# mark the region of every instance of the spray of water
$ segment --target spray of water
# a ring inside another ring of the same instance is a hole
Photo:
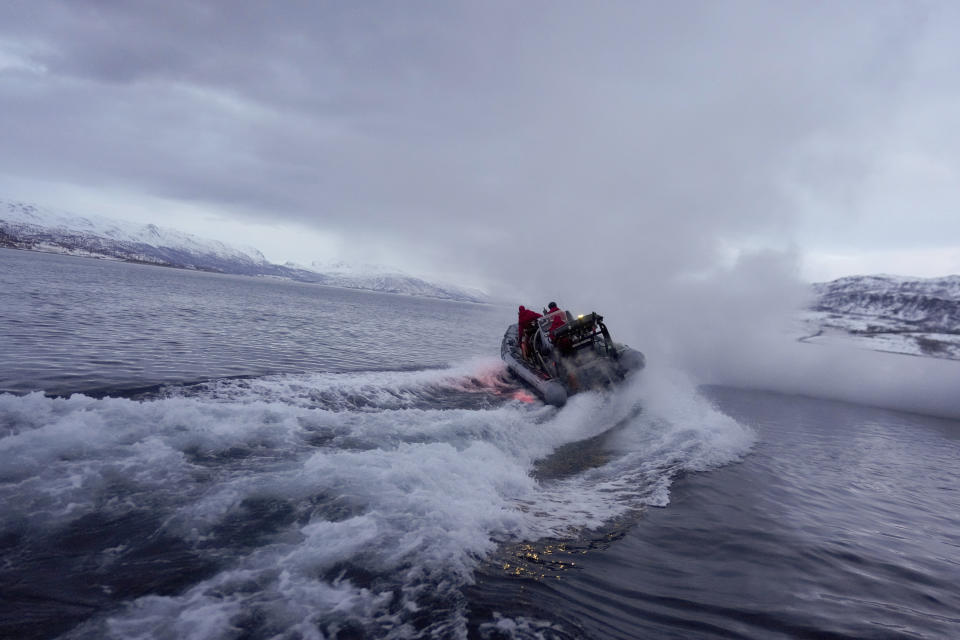
[[[526,399],[492,360],[436,371],[294,376],[229,381],[167,392],[146,400],[0,395],[0,411],[5,431],[0,447],[4,531],[17,531],[22,539],[54,541],[79,532],[92,521],[122,523],[148,535],[123,537],[89,551],[102,568],[103,584],[88,587],[115,593],[114,610],[75,629],[69,637],[229,637],[239,626],[263,635],[282,633],[321,638],[351,629],[391,637],[464,633],[465,605],[460,591],[484,557],[504,542],[575,536],[625,513],[668,503],[670,483],[677,473],[712,468],[743,456],[752,442],[752,432],[712,408],[683,377],[662,373],[635,379],[619,390],[576,395],[562,411]],[[147,569],[166,558],[149,556],[150,539],[164,539],[196,564],[199,578],[185,589],[168,595],[120,593],[111,581],[138,557]],[[560,448],[593,439],[601,443],[606,455],[597,460],[574,459],[572,472],[552,475],[536,473]]]

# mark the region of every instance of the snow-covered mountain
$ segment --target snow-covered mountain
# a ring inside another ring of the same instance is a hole
[[[808,334],[803,340],[810,342],[852,342],[871,349],[918,355],[960,359],[960,276],[954,275],[937,278],[913,278],[885,275],[852,276],[813,285],[815,297],[805,318]]]
[[[323,262],[315,261],[306,269],[324,276],[326,284],[333,286],[399,293],[418,296],[439,297],[478,302],[487,301],[487,293],[479,289],[444,283],[439,283],[406,273],[393,267],[366,264],[356,265],[344,262]]]
[[[432,282],[391,269],[367,265],[358,268],[342,263],[327,265],[316,263],[308,267],[293,264],[281,265],[271,264],[256,248],[239,248],[217,241],[150,224],[145,225],[95,216],[80,216],[20,202],[0,200],[0,247],[5,247],[107,258],[166,266],[252,276],[269,276],[340,287],[473,302],[487,302],[487,294],[478,290]]]
[[[269,263],[258,250],[251,248],[239,249],[218,241],[199,238],[192,235],[150,224],[139,224],[95,216],[78,216],[25,203],[0,200],[0,245],[81,255],[110,257],[123,260],[203,270],[254,275],[269,267]]]

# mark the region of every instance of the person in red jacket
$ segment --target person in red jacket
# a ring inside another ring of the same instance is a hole
[[[551,339],[556,329],[566,324],[566,314],[559,308],[555,302],[550,302],[548,306],[547,313],[548,316],[552,316],[551,325],[549,329]]]
[[[524,357],[528,358],[530,336],[536,331],[536,320],[542,316],[533,310],[527,309],[521,304],[518,311],[518,339],[521,345],[521,350]]]

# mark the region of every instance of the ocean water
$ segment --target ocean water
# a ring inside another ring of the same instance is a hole
[[[545,406],[507,376],[495,355],[514,310],[0,249],[0,533],[0,638],[960,638],[960,422],[834,402],[717,387],[699,388],[657,363],[615,390],[577,395],[561,410]]]

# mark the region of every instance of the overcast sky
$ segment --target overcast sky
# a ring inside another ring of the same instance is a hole
[[[883,272],[930,276],[960,271],[960,2],[694,2],[326,2],[7,0],[0,4],[0,195],[77,212],[142,220],[261,249],[273,262],[339,259],[381,262],[496,289],[545,290],[561,276],[560,294],[602,278],[623,283],[602,290],[642,292],[672,280],[699,279],[776,259],[776,271],[818,280],[854,273]]]

